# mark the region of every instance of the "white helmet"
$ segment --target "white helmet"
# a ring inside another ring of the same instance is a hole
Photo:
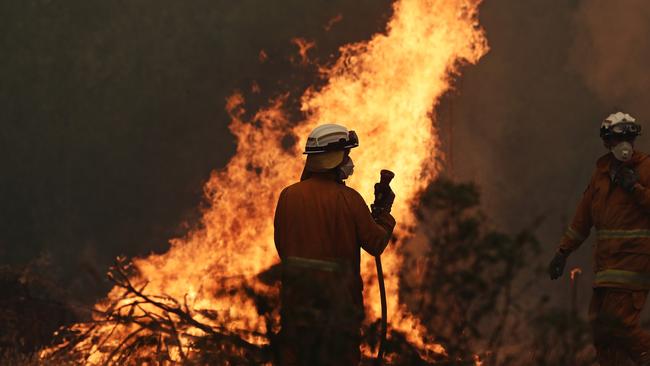
[[[622,137],[637,137],[641,132],[641,127],[631,115],[620,111],[609,115],[601,124],[600,131],[600,138],[607,139],[615,136]]]
[[[315,128],[310,134],[307,139],[304,154],[316,154],[334,151],[341,151],[359,146],[358,137],[354,131],[348,131],[347,127],[335,124],[324,124]]]

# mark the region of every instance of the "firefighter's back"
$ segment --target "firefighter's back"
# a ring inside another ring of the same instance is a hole
[[[282,193],[281,202],[276,213],[276,245],[282,258],[295,257],[326,260],[346,260],[353,264],[358,262],[360,245],[357,240],[358,236],[355,224],[353,208],[354,196],[359,194],[347,186],[336,182],[334,175],[323,173],[287,187]]]
[[[316,174],[310,178],[286,188],[282,193],[276,213],[275,228],[276,246],[282,258],[283,273],[281,294],[282,308],[282,330],[281,365],[352,365],[358,363],[359,326],[363,316],[359,270],[359,246],[351,210],[347,203],[350,195],[359,194],[339,182],[330,174]]]

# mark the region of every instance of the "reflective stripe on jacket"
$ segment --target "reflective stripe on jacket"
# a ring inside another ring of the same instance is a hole
[[[642,229],[636,229],[632,230],[597,230],[596,233],[598,240],[613,239],[623,239],[650,238],[650,230]]]
[[[639,179],[632,193],[627,192],[612,182],[610,174],[610,165],[618,163],[610,152],[599,159],[594,173],[578,205],[572,221],[562,238],[558,251],[564,254],[568,254],[577,249],[588,237],[593,226],[596,230],[597,242],[594,251],[596,279],[594,286],[634,288],[648,288],[645,281],[638,280],[650,273],[650,160],[646,154],[635,151],[631,160],[626,164],[636,171]]]
[[[636,290],[646,290],[650,289],[650,273],[644,273],[615,269],[607,269],[596,273],[594,280],[594,287],[621,287]]]
[[[282,261],[282,265],[291,267],[312,270],[341,273],[345,271],[347,267],[351,267],[350,264],[341,261],[323,260],[319,260],[308,258],[289,256]]]

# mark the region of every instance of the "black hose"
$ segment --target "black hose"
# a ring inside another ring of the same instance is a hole
[[[375,184],[374,189],[375,197],[375,201],[371,206],[371,210],[375,219],[377,215],[382,209],[389,213],[395,196],[389,186],[395,175],[392,171],[383,168],[380,172],[380,182]],[[385,350],[385,346],[387,334],[387,306],[386,293],[382,265],[380,255],[376,255],[375,259],[380,293],[382,318],[381,319],[381,335],[379,341],[378,353],[374,365],[381,366],[383,362],[383,357]]]
[[[380,256],[379,255],[375,257],[378,280],[380,293],[381,305],[381,334],[379,342],[379,346],[377,354],[374,365],[377,366],[381,366],[383,362],[383,355],[385,351],[385,345],[387,333],[387,308],[386,293],[382,265]]]

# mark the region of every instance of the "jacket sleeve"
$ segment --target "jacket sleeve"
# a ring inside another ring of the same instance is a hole
[[[650,189],[639,183],[635,183],[633,194],[634,195],[635,201],[644,211],[650,211]]]
[[[357,234],[357,239],[360,243],[361,247],[370,254],[374,256],[380,255],[386,247],[391,236],[396,223],[394,218],[388,213],[382,213],[375,220],[372,216],[368,207],[362,197],[358,192],[351,190],[351,194],[347,195],[349,199],[355,227]]]
[[[576,211],[572,221],[561,239],[557,252],[564,255],[568,255],[579,247],[586,239],[589,235],[593,222],[591,211],[591,204],[593,196],[593,176],[589,185],[584,192],[582,197],[576,209]]]
[[[285,195],[286,189],[282,190],[279,196],[274,216],[274,241],[278,255],[282,258],[283,256],[282,245],[284,238],[282,237],[285,211]]]
[[[639,207],[645,211],[650,213],[650,186],[649,188],[650,180],[650,165],[646,163],[642,165],[642,169],[638,172],[639,176],[639,181],[634,186],[633,194],[635,201]]]

